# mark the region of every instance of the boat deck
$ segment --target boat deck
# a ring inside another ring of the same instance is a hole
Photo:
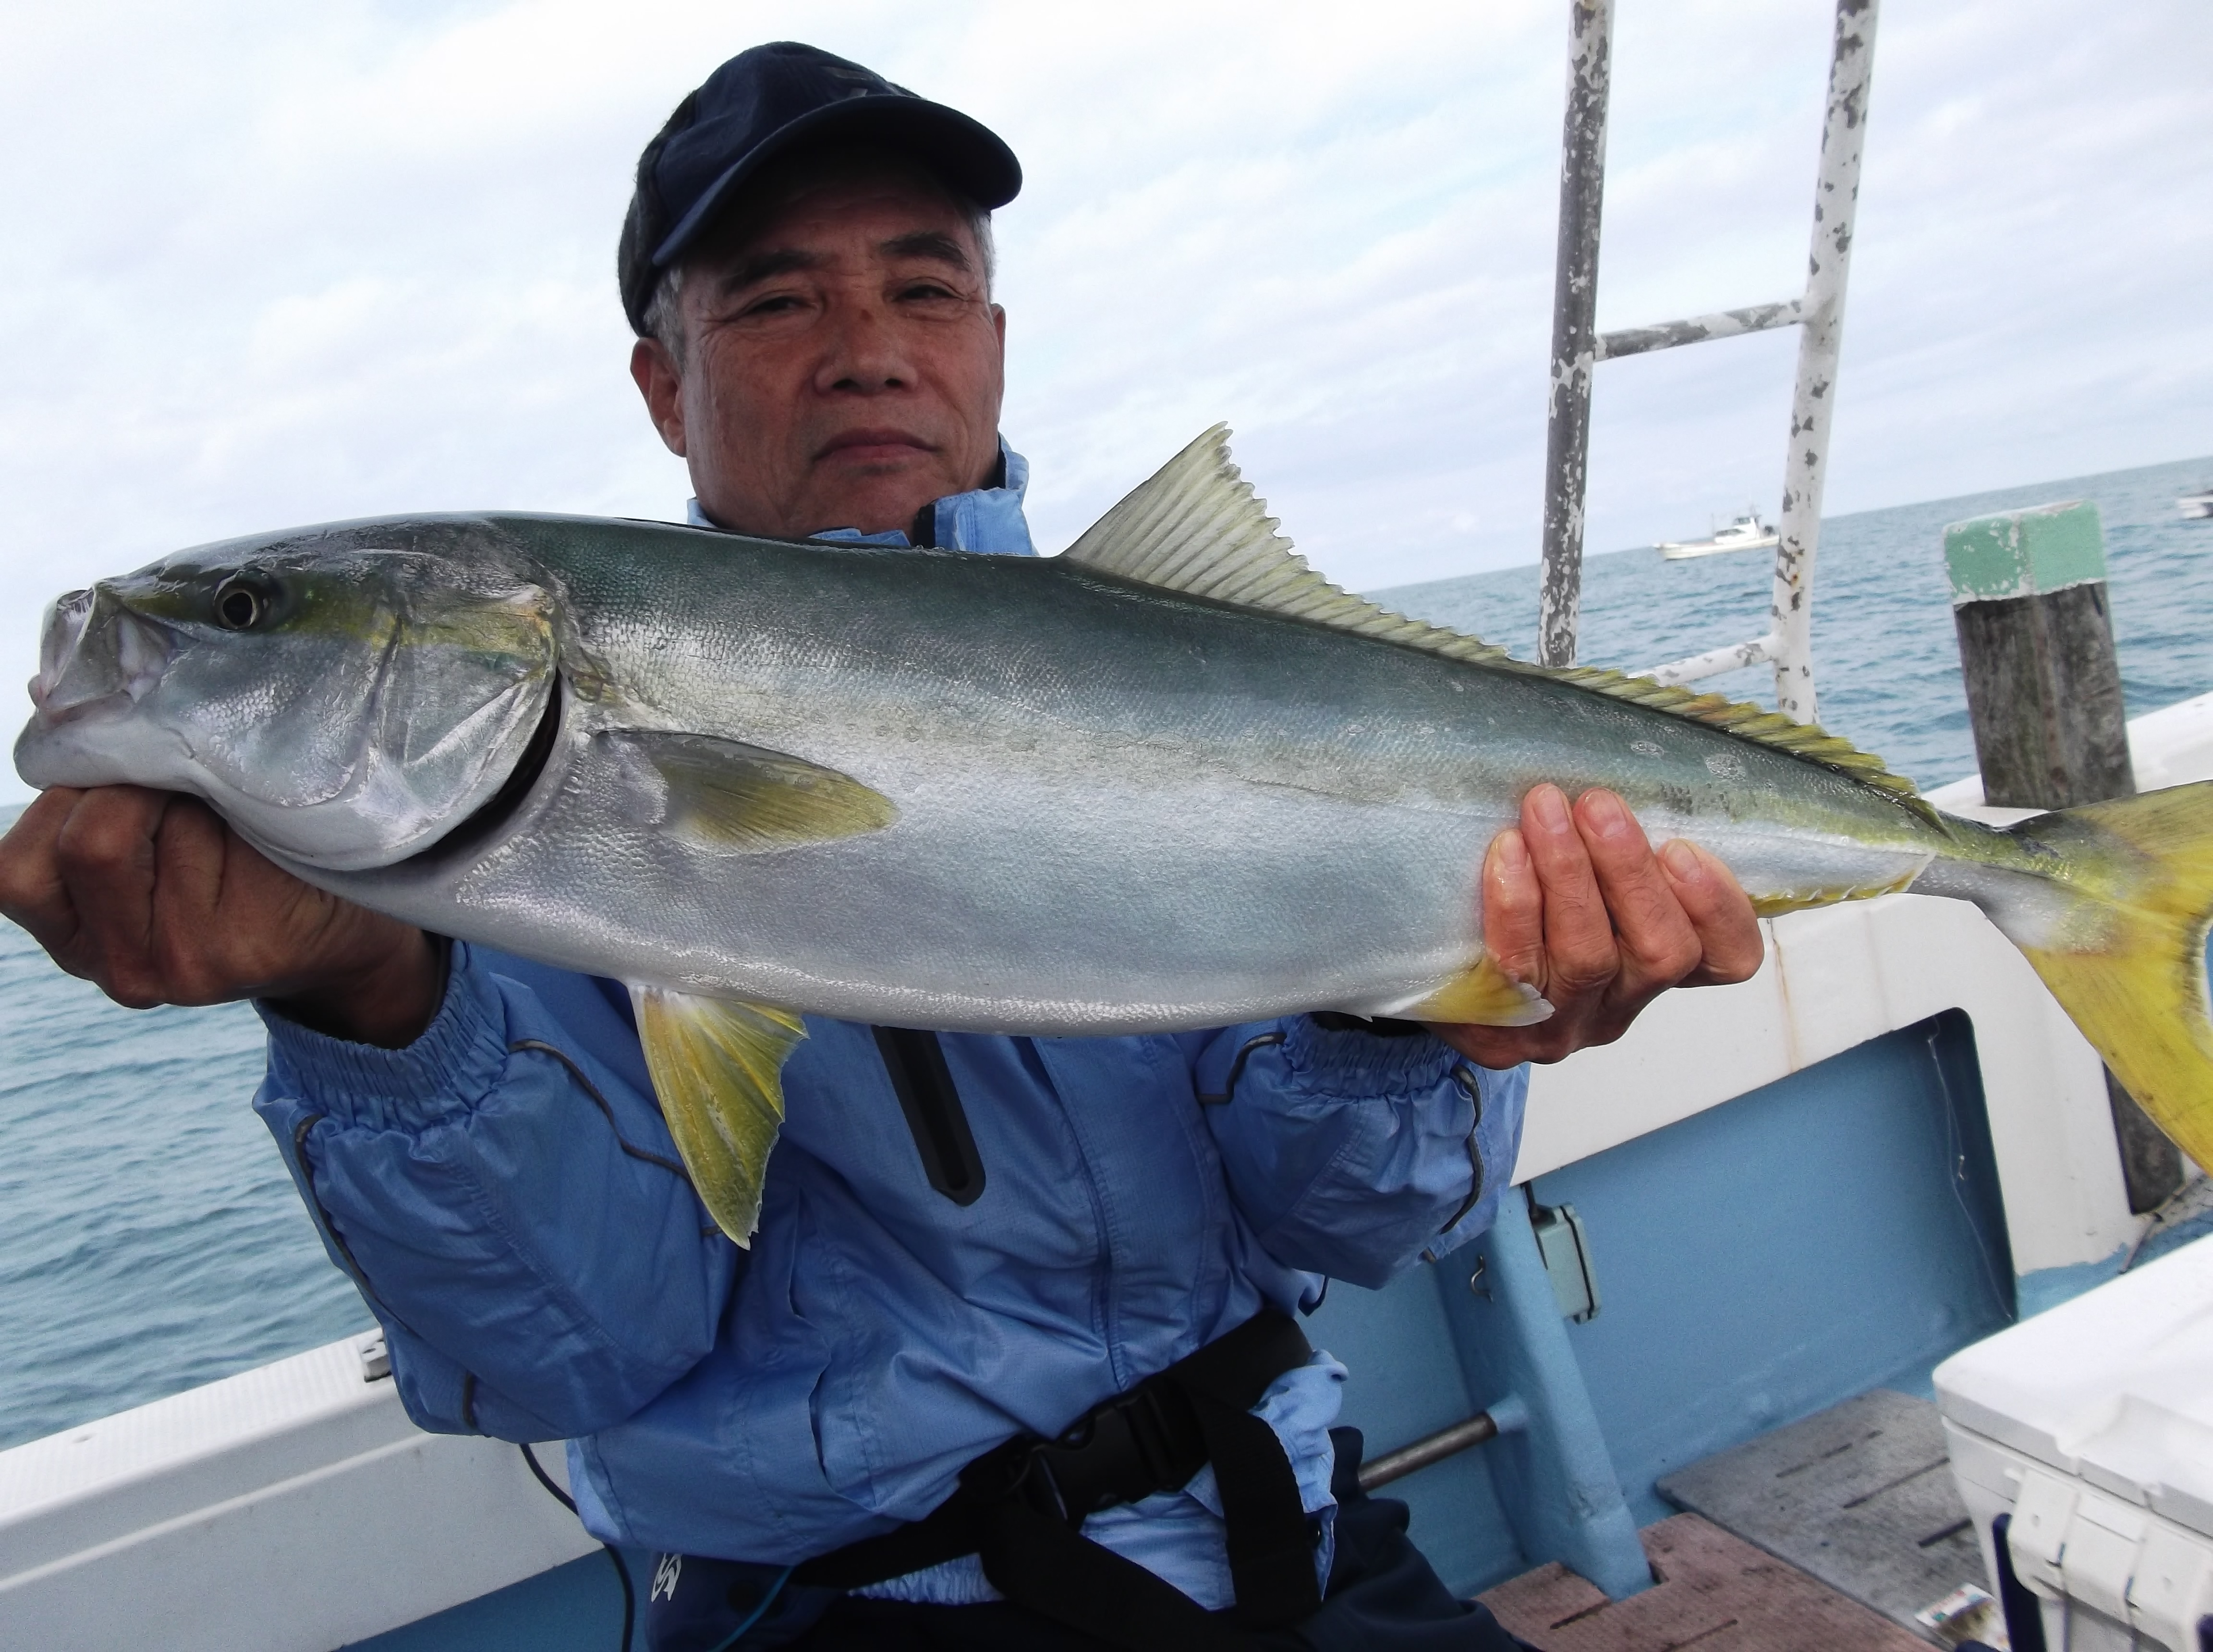
[[[1681,1514],[1645,1528],[1640,1534],[1657,1582],[1645,1592],[1618,1602],[1555,1562],[1485,1593],[1481,1599],[1510,1631],[1544,1652],[1669,1652],[1694,1647],[1700,1652],[1923,1652],[1930,1643],[1890,1623],[1884,1617],[1694,1514]]]
[[[1952,1476],[1940,1416],[1933,1403],[1880,1388],[1712,1457],[1661,1482],[1664,1496],[1916,1633],[1918,1614],[1984,1576],[1977,1533]]]

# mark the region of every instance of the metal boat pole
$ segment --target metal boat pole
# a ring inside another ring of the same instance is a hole
[[[1357,1476],[1362,1491],[1369,1492],[1497,1436],[1503,1430],[1492,1412],[1486,1411],[1363,1464]]]
[[[1564,668],[1575,662],[1579,606],[1592,371],[1595,357],[1594,318],[1601,214],[1613,0],[1572,0],[1570,72],[1563,146],[1553,329],[1549,387],[1546,472],[1539,625],[1539,660],[1543,665]]]
[[[1779,710],[1800,722],[1813,722],[1817,710],[1810,643],[1811,593],[1866,119],[1878,0],[1838,0],[1806,292],[1801,297],[1602,335],[1596,339],[1595,358],[1601,361],[1785,326],[1801,326],[1768,630],[1761,637],[1649,668],[1640,674],[1673,686],[1765,661],[1773,665]],[[1545,595],[1552,591],[1552,542],[1548,533]],[[1555,472],[1554,492],[1564,491],[1565,477]],[[1581,501],[1580,447],[1575,498]]]
[[[1817,717],[1810,636],[1812,590],[1860,171],[1877,17],[1877,0],[1838,0],[1818,182],[1777,551],[1770,636],[1778,710],[1802,723]]]

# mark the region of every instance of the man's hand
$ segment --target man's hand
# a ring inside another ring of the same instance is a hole
[[[206,1004],[254,997],[271,1000],[291,1018],[337,1037],[396,1048],[414,1041],[434,1017],[442,992],[444,961],[441,945],[422,931],[314,888],[277,868],[196,799],[128,785],[82,790],[57,787],[40,795],[0,842],[0,911],[29,931],[66,972],[91,980],[123,1005]]]
[[[1432,1024],[1436,1036],[1482,1066],[1503,1069],[1524,1061],[1556,1062],[1578,1049],[1617,1039],[1652,998],[1672,986],[1733,984],[1749,978],[1763,961],[1764,942],[1750,902],[1725,864],[1692,843],[1674,839],[1655,852],[1621,798],[1602,789],[1585,792],[1571,808],[1558,786],[1536,787],[1523,801],[1520,828],[1502,832],[1491,845],[1482,873],[1485,950],[1510,976],[1539,990],[1555,1007],[1551,1019],[1522,1028]]]

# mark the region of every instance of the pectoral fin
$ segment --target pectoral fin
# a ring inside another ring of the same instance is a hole
[[[777,1007],[692,996],[656,987],[631,987],[646,1062],[668,1125],[699,1197],[720,1228],[741,1247],[747,1247],[758,1222],[765,1168],[783,1117],[781,1066],[806,1032],[797,1014]]]
[[[1551,1017],[1554,1007],[1533,987],[1512,978],[1485,952],[1468,968],[1424,999],[1391,1013],[1404,1019],[1449,1023],[1514,1027],[1537,1023]]]
[[[768,853],[873,832],[891,825],[899,812],[889,798],[841,772],[790,755],[708,735],[671,731],[618,729],[598,735],[628,777],[629,812],[639,824],[655,826],[695,846],[739,854]]]

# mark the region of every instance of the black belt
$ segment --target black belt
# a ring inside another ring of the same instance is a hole
[[[795,1570],[793,1582],[809,1586],[855,1589],[975,1552],[1000,1594],[1060,1623],[1137,1652],[1198,1652],[1240,1645],[1237,1630],[1149,1571],[1079,1534],[1085,1517],[1101,1509],[1182,1487],[1210,1461],[1222,1500],[1238,1625],[1256,1629],[1285,1626],[1313,1615],[1321,1602],[1314,1567],[1316,1532],[1276,1433],[1249,1410],[1279,1375],[1307,1362],[1312,1350],[1292,1320],[1271,1308],[1176,1363],[1093,1408],[1055,1439],[1022,1434],[969,1463],[951,1497],[925,1518],[808,1561]]]

